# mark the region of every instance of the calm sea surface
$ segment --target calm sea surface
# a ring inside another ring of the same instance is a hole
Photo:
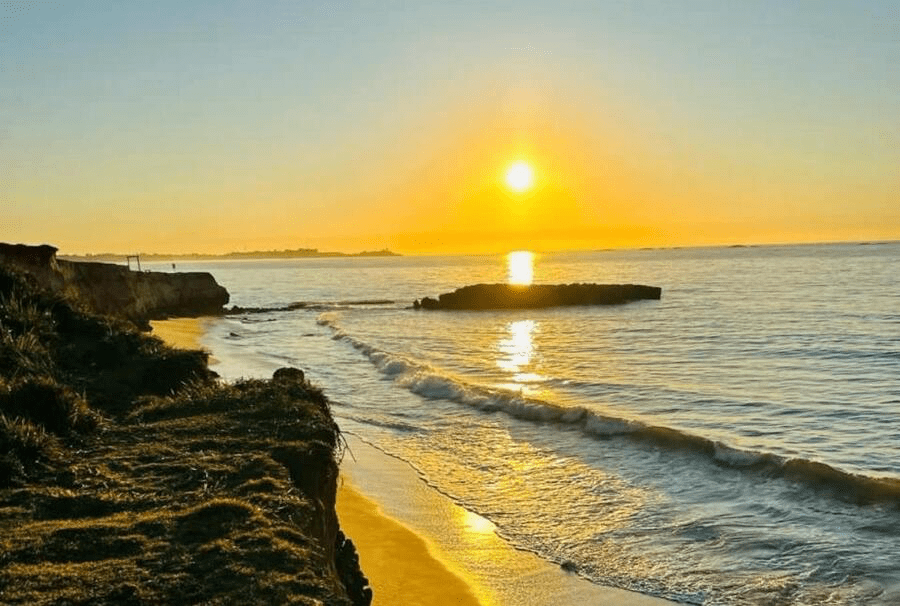
[[[503,256],[324,259],[181,263],[177,268],[210,271],[240,306],[275,307],[306,301],[306,309],[225,317],[214,322],[204,342],[221,362],[216,368],[226,378],[269,376],[278,366],[297,365],[327,391],[341,428],[412,464],[429,484],[491,521],[510,543],[556,563],[568,563],[589,580],[697,604],[900,604],[900,243],[882,244],[621,251],[537,255],[534,265],[535,283],[640,283],[663,287],[662,299],[619,306],[480,312],[418,312],[408,308],[413,300],[477,282],[505,282],[508,270]]]

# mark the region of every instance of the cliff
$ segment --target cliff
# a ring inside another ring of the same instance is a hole
[[[55,293],[74,296],[96,313],[121,316],[146,329],[149,320],[175,316],[193,316],[218,314],[229,300],[229,293],[216,282],[211,274],[204,272],[169,272],[132,271],[126,266],[94,262],[77,262],[56,259],[57,248],[48,245],[36,246],[0,244],[0,265],[15,268],[33,275],[41,286]]]
[[[0,268],[0,604],[126,604],[296,604],[328,606],[367,606],[372,600],[352,543],[340,532],[335,506],[341,438],[325,396],[296,369],[280,369],[271,380],[252,380],[229,384],[219,383],[207,367],[205,352],[172,349],[157,338],[139,333],[124,322],[87,313],[38,288],[37,278]]]
[[[661,288],[641,285],[566,284],[562,285],[536,285],[524,286],[504,284],[478,284],[462,287],[452,292],[439,295],[437,299],[427,297],[413,303],[416,309],[433,310],[473,310],[545,308],[559,306],[623,304],[629,302],[648,299],[657,300],[661,298]]]

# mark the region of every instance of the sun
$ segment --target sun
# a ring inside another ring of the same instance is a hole
[[[522,160],[511,165],[507,170],[505,177],[506,184],[512,190],[516,192],[523,192],[532,188],[534,180],[534,174],[530,165]]]

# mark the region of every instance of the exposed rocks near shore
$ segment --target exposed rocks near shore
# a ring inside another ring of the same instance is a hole
[[[193,316],[219,314],[229,300],[228,291],[218,284],[210,273],[202,272],[170,272],[132,271],[126,266],[105,263],[64,261],[56,258],[57,248],[47,245],[31,246],[0,243],[0,266],[7,266],[33,275],[41,286],[55,293],[74,296],[96,313],[120,316],[145,329],[149,328],[148,321],[173,316]]]
[[[437,299],[429,297],[414,302],[414,308],[428,310],[471,310],[547,308],[561,306],[621,304],[641,300],[657,300],[661,298],[661,288],[641,285],[591,284],[537,285],[524,286],[504,284],[478,284],[462,287],[450,293],[441,294]]]
[[[0,603],[29,605],[198,604],[292,604],[336,606],[368,606],[372,597],[351,541],[340,532],[335,507],[341,437],[323,393],[307,381],[299,369],[279,369],[271,380],[251,380],[230,384],[219,383],[206,366],[206,353],[174,349],[122,321],[75,310],[62,297],[38,289],[38,278],[0,269]]]

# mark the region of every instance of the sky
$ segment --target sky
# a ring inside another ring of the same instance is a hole
[[[305,248],[351,252],[387,248],[406,254],[900,239],[900,8],[894,0],[841,1],[599,0],[589,1],[365,1],[355,2],[137,0],[123,3],[0,1],[0,242],[51,243],[65,252],[216,252]],[[518,193],[504,185],[504,172],[515,162],[527,162],[535,172],[534,188]]]

